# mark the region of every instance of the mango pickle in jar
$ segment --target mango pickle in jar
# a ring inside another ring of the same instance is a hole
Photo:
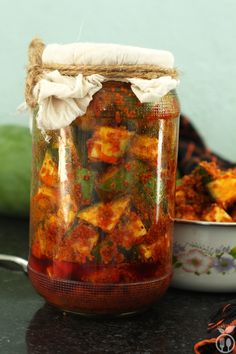
[[[33,155],[30,224],[30,249],[28,270],[30,279],[37,292],[48,302],[64,311],[87,315],[125,315],[143,311],[155,303],[165,292],[169,285],[172,273],[172,237],[174,214],[174,202],[180,105],[175,91],[171,90],[154,102],[150,103],[141,103],[128,80],[115,80],[111,78],[103,81],[100,89],[93,94],[85,113],[74,118],[71,123],[55,129],[46,130],[39,127],[37,118],[40,105],[34,107],[33,130]],[[51,81],[60,74],[53,72],[50,77]]]

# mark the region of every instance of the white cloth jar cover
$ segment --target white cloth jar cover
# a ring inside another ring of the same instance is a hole
[[[62,75],[56,70],[43,74],[43,77],[36,85],[33,92],[39,106],[39,108],[36,118],[38,128],[43,131],[62,128],[69,125],[76,117],[84,115],[89,104],[94,94],[102,88],[102,82],[113,79],[96,74],[86,76],[79,74],[75,77],[71,77]],[[173,68],[174,64],[174,57],[170,52],[165,51],[110,44],[76,43],[63,45],[53,44],[46,46],[43,52],[42,59],[43,64],[94,65],[133,65],[146,64],[157,65],[169,69]],[[169,76],[163,76],[156,79],[149,79],[128,78],[118,80],[131,83],[131,88],[134,93],[141,102],[156,102],[171,90],[175,89],[179,81]]]

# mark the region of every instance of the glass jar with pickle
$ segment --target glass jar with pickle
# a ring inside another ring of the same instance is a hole
[[[174,211],[175,177],[178,134],[178,124],[180,109],[176,91],[170,91],[155,103],[141,103],[131,89],[130,83],[110,80],[103,83],[102,88],[94,94],[85,114],[76,118],[70,125],[59,129],[47,131],[48,140],[37,126],[35,119],[33,125],[33,157],[31,201],[29,276],[34,287],[47,301],[63,310],[84,314],[105,314],[122,315],[144,310],[157,301],[165,292],[170,282],[172,270],[172,234]]]

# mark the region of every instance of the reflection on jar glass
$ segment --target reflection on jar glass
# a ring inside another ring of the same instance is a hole
[[[153,304],[167,289],[171,275],[172,237],[178,128],[180,108],[176,93],[171,91],[159,100],[157,104],[141,104],[130,88],[130,84],[116,81],[108,81],[103,84],[103,88],[94,95],[85,115],[76,119],[71,125],[61,129],[47,132],[50,141],[46,142],[41,132],[34,123],[33,134],[33,160],[31,202],[31,242],[29,264],[29,274],[34,287],[47,301],[64,310],[90,314],[123,314],[142,310]]]

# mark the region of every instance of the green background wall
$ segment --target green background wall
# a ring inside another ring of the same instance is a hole
[[[22,124],[27,124],[27,114],[20,115],[16,114],[16,108],[23,100],[23,89],[24,83],[27,45],[33,36],[41,36],[46,43],[55,42],[65,43],[77,41],[110,42],[170,50],[175,54],[176,64],[182,73],[181,85],[178,90],[182,105],[182,111],[188,115],[198,128],[210,147],[227,158],[236,161],[236,18],[236,0],[121,0],[117,1],[107,0],[1,0],[0,23],[0,123],[11,122]]]

